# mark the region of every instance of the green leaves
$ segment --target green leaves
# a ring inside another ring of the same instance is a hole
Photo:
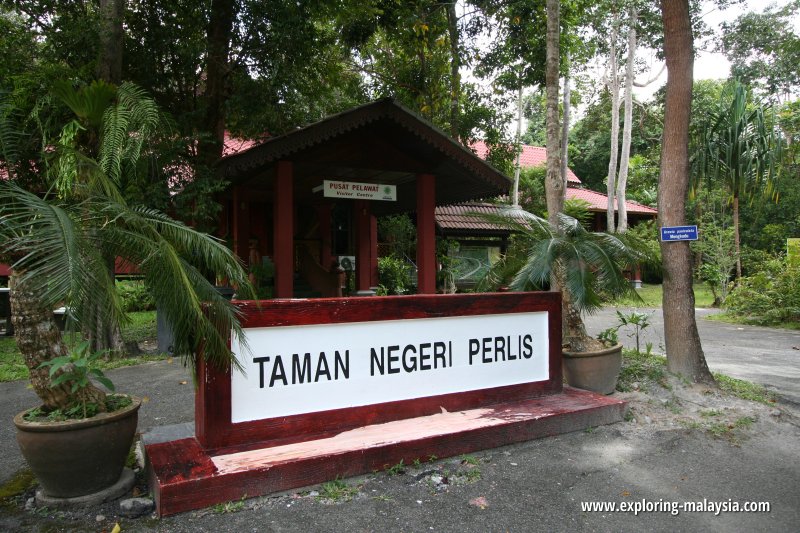
[[[89,341],[83,341],[74,346],[66,356],[61,356],[42,363],[39,368],[49,367],[49,375],[51,379],[51,387],[56,387],[62,384],[67,383],[71,385],[71,393],[75,393],[89,386],[91,378],[100,383],[113,393],[115,389],[113,383],[104,375],[102,371],[94,366],[95,362],[104,355],[105,351],[97,351],[92,354],[89,350]]]
[[[71,81],[65,80],[53,81],[52,92],[67,105],[86,126],[97,128],[101,126],[106,109],[112,104],[117,94],[117,88],[113,85],[100,80],[93,81],[90,85],[75,89]]]

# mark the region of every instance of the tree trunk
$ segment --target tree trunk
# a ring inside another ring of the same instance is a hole
[[[100,45],[96,74],[98,79],[117,85],[122,81],[123,30],[124,0],[100,0],[99,11],[101,19],[101,24],[99,29]]]
[[[562,313],[563,317],[562,326],[562,346],[567,346],[568,351],[575,352],[583,352],[589,349],[587,345],[590,339],[583,322],[580,310],[573,304],[571,296],[569,292],[564,291],[562,294]],[[564,275],[561,272],[560,276]]]
[[[123,32],[124,0],[100,0],[100,13],[102,21],[100,31],[100,48],[98,56],[97,77],[102,80],[119,86],[122,79]],[[124,353],[124,346],[119,325],[108,320],[102,313],[100,309],[96,308],[94,324],[84,332],[90,342],[90,350],[95,351],[108,351],[108,357]],[[89,151],[93,156],[97,156],[99,139],[93,139],[89,147]],[[110,262],[109,270],[113,280],[115,272],[114,257],[106,260]]]
[[[631,144],[632,128],[632,92],[634,79],[634,67],[637,44],[636,26],[637,22],[637,12],[635,7],[631,7],[630,20],[630,26],[628,36],[628,54],[626,64],[626,73],[624,103],[624,120],[622,145],[616,193],[617,199],[617,233],[623,233],[628,230],[627,215],[625,203]]]
[[[610,157],[608,170],[607,187],[607,231],[613,232],[616,226],[615,217],[615,194],[619,146],[619,85],[616,44],[619,17],[615,12],[612,22],[609,53],[610,57],[609,68],[611,74],[609,84],[611,103]]]
[[[547,165],[545,190],[549,221],[557,228],[558,214],[562,212],[565,194],[565,185],[560,174],[559,154],[560,150],[558,95],[559,89],[559,0],[547,0],[546,67],[546,105]]]
[[[9,279],[12,320],[15,330],[17,345],[29,370],[32,387],[43,403],[45,410],[63,409],[83,400],[97,403],[101,411],[105,410],[104,399],[105,393],[91,384],[74,395],[70,391],[71,387],[67,382],[52,388],[48,367],[40,368],[41,364],[54,358],[66,355],[68,352],[60,331],[54,321],[52,310],[44,306],[36,296],[38,290],[34,287],[28,287],[21,283],[23,272],[15,271]]]
[[[450,45],[451,92],[450,97],[450,129],[451,137],[455,139],[459,139],[459,104],[461,92],[460,63],[458,20],[456,12],[456,1],[447,4],[447,16]]]
[[[664,48],[668,74],[666,89],[664,127],[660,168],[658,201],[660,226],[685,225],[685,205],[689,184],[689,157],[688,150],[690,110],[692,96],[693,42],[687,0],[662,0],[661,8],[665,35]],[[699,337],[694,311],[695,302],[692,285],[691,253],[688,242],[661,242],[664,277],[663,290],[663,307],[665,339],[669,371],[680,374],[692,381],[713,384],[714,380],[707,366]]]
[[[567,66],[564,78],[563,98],[562,102],[563,112],[561,138],[561,152],[560,171],[561,179],[565,186],[568,187],[568,150],[569,142],[568,137],[570,125],[570,96],[569,55],[568,52],[565,56]]]
[[[111,359],[126,354],[125,344],[122,337],[120,325],[115,321],[110,320],[103,312],[99,306],[93,306],[93,324],[88,324],[81,329],[84,335],[90,342],[90,349],[92,352],[101,351],[106,351],[105,359]],[[104,253],[106,265],[111,280],[115,279],[115,257],[110,257]]]
[[[209,166],[215,162],[222,156],[223,150],[225,126],[225,104],[228,97],[226,86],[229,69],[228,59],[235,15],[235,0],[212,0],[207,35],[207,55],[205,71],[206,77],[206,84],[204,98],[206,106],[206,111],[204,124],[205,130],[211,137],[200,142],[198,148],[199,160]]]
[[[736,262],[736,280],[737,284],[742,275],[740,239],[739,212],[739,198],[738,193],[734,193],[733,200],[733,213],[734,235],[735,254]]]

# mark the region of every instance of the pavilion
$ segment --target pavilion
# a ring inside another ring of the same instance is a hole
[[[282,135],[223,158],[218,165],[219,173],[231,184],[221,196],[220,235],[227,239],[236,254],[250,266],[268,257],[274,265],[274,298],[292,298],[295,294],[295,273],[323,296],[339,296],[335,259],[342,255],[355,255],[356,291],[366,291],[377,285],[377,216],[412,212],[416,218],[417,242],[418,294],[431,294],[436,292],[435,207],[489,198],[508,193],[511,183],[509,178],[430,123],[390,98],[360,106]],[[392,189],[395,193],[391,200],[368,199],[352,189],[375,189]],[[335,186],[349,188],[350,196],[336,196]]]

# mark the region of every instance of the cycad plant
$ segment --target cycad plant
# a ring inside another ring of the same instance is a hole
[[[239,293],[247,296],[253,294],[246,273],[232,252],[217,240],[148,207],[127,205],[119,190],[120,178],[138,164],[137,158],[146,139],[147,129],[117,128],[127,133],[110,142],[113,121],[123,120],[120,103],[127,91],[119,90],[100,112],[96,103],[86,103],[87,122],[77,121],[64,129],[56,147],[46,146],[36,166],[43,171],[49,165],[54,177],[43,190],[28,191],[15,184],[13,171],[9,172],[10,180],[0,180],[0,257],[12,263],[11,305],[18,346],[30,372],[32,385],[46,410],[63,409],[88,401],[98,403],[105,393],[91,385],[75,391],[55,374],[51,376],[45,362],[68,354],[63,336],[53,322],[52,309],[60,303],[67,308],[68,325],[91,336],[106,323],[119,324],[124,318],[107,258],[120,258],[138,267],[162,311],[175,330],[175,349],[191,366],[200,352],[212,363],[228,364],[233,360],[226,339],[230,330],[240,331],[236,309],[218,294],[207,278],[210,273],[226,277],[239,287]],[[96,141],[97,151],[87,151],[86,144],[69,140],[70,131],[93,136],[97,131],[104,132]],[[13,161],[6,144],[4,161]]]
[[[482,288],[506,286],[512,290],[541,290],[549,286],[552,277],[556,277],[562,290],[563,344],[569,352],[582,352],[599,347],[586,331],[581,314],[595,312],[604,302],[627,296],[639,298],[624,274],[624,268],[648,259],[632,236],[588,231],[576,218],[563,214],[558,215],[558,228],[552,227],[547,220],[528,213],[525,222],[502,216],[485,217],[492,222],[514,230],[514,242],[506,256],[491,269],[483,283]]]

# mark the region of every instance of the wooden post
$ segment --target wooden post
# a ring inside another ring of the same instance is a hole
[[[436,290],[436,275],[437,271],[435,249],[435,176],[428,174],[419,174],[417,178],[417,250],[418,294],[434,294]]]
[[[378,272],[378,246],[377,223],[377,217],[371,214],[370,219],[370,287],[377,287],[379,283]]]
[[[364,200],[356,200],[354,203],[354,219],[356,223],[357,252],[356,261],[356,291],[370,290],[372,276],[371,271],[373,253],[370,248],[374,247],[371,237],[371,220],[370,205],[368,201]]]
[[[273,204],[274,222],[274,238],[275,290],[274,296],[278,298],[293,298],[293,266],[294,260],[293,239],[294,233],[293,167],[291,161],[278,161],[276,169]]]
[[[246,194],[242,187],[237,185],[233,189],[233,196],[232,215],[233,227],[232,231],[233,241],[233,251],[242,261],[247,262],[249,258],[250,218],[249,207],[249,203],[246,198]]]
[[[316,210],[318,219],[318,229],[320,236],[320,265],[330,272],[333,261],[332,248],[332,204],[326,203],[317,206]]]

